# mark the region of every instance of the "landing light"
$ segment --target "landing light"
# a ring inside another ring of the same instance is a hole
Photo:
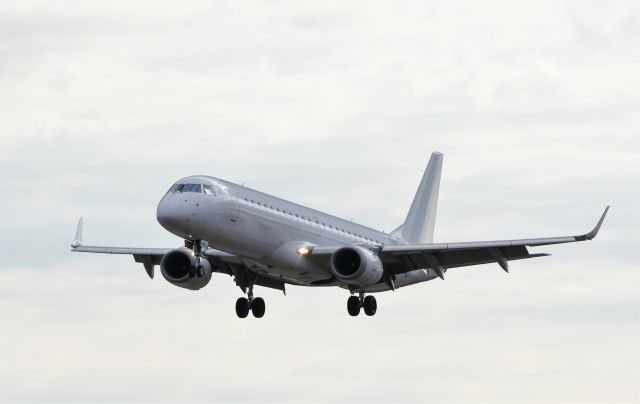
[[[304,256],[309,255],[311,251],[308,247],[304,246],[301,247],[297,249],[297,253],[302,256]]]

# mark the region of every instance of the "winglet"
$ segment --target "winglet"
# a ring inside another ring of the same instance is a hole
[[[590,240],[596,237],[610,207],[611,206],[607,206],[594,229],[589,232],[589,233],[575,237],[575,240],[578,241]]]
[[[81,216],[78,223],[78,224],[75,238],[71,245],[72,248],[76,248],[81,246],[82,244],[83,221],[83,219]]]

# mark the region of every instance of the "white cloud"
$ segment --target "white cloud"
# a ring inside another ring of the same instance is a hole
[[[399,4],[362,2],[82,2],[5,2],[0,7],[0,162],[3,262],[0,271],[0,401],[135,401],[632,401],[640,398],[637,386],[638,348],[638,213],[640,68],[640,10],[635,2],[408,2]],[[435,281],[379,297],[381,312],[372,320],[346,317],[343,291],[291,288],[288,298],[267,290],[268,314],[263,321],[237,321],[231,308],[240,291],[224,276],[202,292],[190,294],[158,279],[149,283],[140,267],[124,257],[69,256],[67,250],[78,215],[86,216],[85,238],[97,243],[172,246],[180,241],[160,229],[154,218],[155,203],[175,179],[195,173],[212,174],[389,231],[400,223],[432,149],[446,153],[436,238],[442,240],[542,236],[588,230],[605,204],[614,205],[598,240],[588,244],[545,248],[553,257],[518,264],[508,277],[492,266],[449,273],[446,282]]]

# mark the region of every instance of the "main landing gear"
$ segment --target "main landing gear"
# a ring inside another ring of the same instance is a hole
[[[236,302],[236,313],[239,318],[246,318],[251,310],[254,317],[258,318],[262,318],[264,316],[266,308],[265,301],[259,297],[253,298],[253,289],[250,285],[248,293],[248,298],[243,297],[239,298]]]
[[[354,316],[358,316],[362,307],[366,315],[371,316],[375,315],[377,310],[377,303],[375,297],[371,295],[365,297],[364,292],[360,292],[359,296],[349,296],[347,303],[347,308],[349,315]]]

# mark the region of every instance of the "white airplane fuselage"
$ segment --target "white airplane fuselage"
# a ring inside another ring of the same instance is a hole
[[[401,240],[379,231],[229,182],[206,176],[194,176],[183,179],[174,184],[201,184],[211,186],[215,194],[188,192],[168,192],[159,203],[157,210],[157,220],[165,229],[184,239],[206,241],[210,247],[236,255],[253,271],[262,275],[296,285],[313,286],[345,286],[334,278],[329,267],[313,260],[305,259],[297,253],[299,247],[307,245],[312,246],[335,245],[353,246],[358,244],[372,248],[408,244]],[[399,276],[394,287],[401,287],[435,278],[436,274],[427,269],[420,269]],[[390,289],[383,283],[366,288],[367,292],[378,292]]]

